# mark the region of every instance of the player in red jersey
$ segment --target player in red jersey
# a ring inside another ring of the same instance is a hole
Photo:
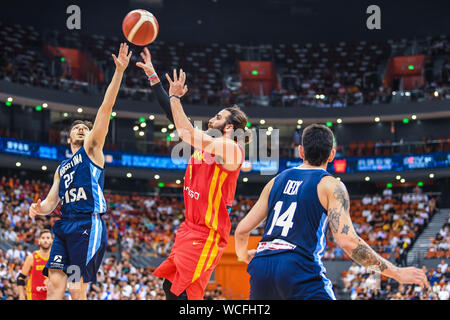
[[[168,258],[154,271],[154,275],[166,279],[163,284],[167,299],[185,299],[196,300],[203,299],[206,286],[226,247],[231,227],[229,215],[241,166],[245,156],[242,145],[250,139],[250,132],[246,131],[247,117],[237,106],[223,109],[208,121],[208,130],[205,132],[193,127],[183,110],[181,103],[181,97],[188,91],[185,84],[186,76],[181,69],[178,77],[175,69],[172,80],[166,73],[167,79],[170,83],[169,96],[165,92],[153,67],[149,51],[146,47],[141,55],[144,61],[136,64],[146,72],[158,100],[168,117],[175,125],[180,138],[185,142],[193,146],[195,150],[188,163],[185,174],[184,186],[185,220],[177,231],[174,245]]]
[[[47,294],[47,278],[43,275],[42,271],[48,261],[50,249],[53,241],[53,236],[49,230],[46,229],[41,232],[39,238],[39,249],[26,257],[25,261],[20,274],[18,275],[17,282],[19,289],[19,300],[46,300]],[[26,294],[25,291],[25,279],[29,276],[26,286]]]

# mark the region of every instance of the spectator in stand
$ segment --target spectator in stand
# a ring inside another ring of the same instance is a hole
[[[383,198],[388,200],[392,199],[392,193],[393,195],[392,188],[385,188],[383,191]]]
[[[368,205],[372,203],[372,199],[367,193],[362,199],[362,204],[364,205]]]

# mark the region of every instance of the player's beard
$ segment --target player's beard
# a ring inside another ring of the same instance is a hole
[[[44,245],[40,244],[40,250],[45,251],[49,251],[49,250],[51,246],[50,244],[46,245]]]
[[[220,131],[222,137],[224,134],[224,129],[227,123],[222,124],[224,125],[219,126],[214,128],[215,127],[210,127],[207,129],[206,134],[211,135],[209,136],[217,137],[217,131]]]

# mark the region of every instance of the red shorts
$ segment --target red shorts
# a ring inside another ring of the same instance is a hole
[[[206,287],[213,271],[217,265],[226,247],[226,241],[220,238],[219,233],[211,229],[196,226],[190,227],[184,221],[181,225],[177,232],[174,245],[169,256],[153,273],[152,275],[169,280],[172,284],[170,291],[178,297],[185,289],[189,300],[203,300]]]

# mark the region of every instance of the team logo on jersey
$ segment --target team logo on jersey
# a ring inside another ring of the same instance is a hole
[[[54,260],[54,262],[62,262],[62,256],[60,255],[55,255]]]
[[[200,193],[198,192],[196,192],[192,190],[187,186],[185,186],[184,189],[190,197],[196,200],[198,200],[200,195]]]
[[[298,193],[298,189],[300,185],[301,185],[303,181],[298,181],[288,180],[288,181],[284,189],[283,194],[291,195],[295,195]]]

